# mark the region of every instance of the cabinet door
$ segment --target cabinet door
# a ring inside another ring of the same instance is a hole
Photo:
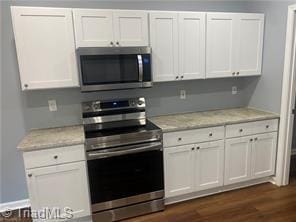
[[[190,13],[180,13],[179,16],[179,64],[180,74],[182,79],[205,79],[205,34],[206,36],[205,29],[205,13],[194,13],[188,12]]]
[[[114,29],[115,39],[115,44],[119,46],[148,46],[148,13],[143,11],[114,11],[113,14]]]
[[[70,87],[78,87],[79,85],[75,52],[75,45],[73,29],[72,14],[72,10],[64,8],[12,7],[12,16],[16,47],[21,81],[23,90],[32,89],[57,88]]]
[[[257,75],[261,75],[262,54],[263,44],[264,20],[264,14],[238,14],[238,46],[236,47],[238,50],[238,58],[237,71],[239,71],[239,76]]]
[[[58,208],[62,210],[62,217],[70,216],[64,210],[65,207],[69,207],[73,212],[74,218],[76,218],[90,215],[90,206],[86,172],[86,164],[83,160],[82,162],[71,163],[62,165],[58,165],[49,167],[37,168],[27,171],[27,178],[29,195],[32,209],[36,210],[44,208],[54,209]]]
[[[250,179],[250,171],[251,157],[252,137],[239,137],[241,138],[228,139],[226,140],[225,151],[225,168],[224,183],[225,185],[245,181]]]
[[[212,78],[227,77],[231,76],[235,69],[236,58],[235,55],[236,35],[235,37],[236,29],[235,21],[236,19],[236,14],[228,13],[207,13],[207,25],[206,48],[206,78]]]
[[[194,151],[191,149],[194,149],[194,145],[185,145],[183,146],[173,147],[164,149],[165,171],[165,196],[170,197],[179,195],[189,193],[193,191],[194,175],[194,163],[193,165],[194,159]]]
[[[216,187],[224,185],[223,184],[224,161],[224,142],[222,139],[221,141],[198,144],[197,147],[195,163],[195,177],[196,175],[195,184],[197,190],[203,190]]]
[[[178,13],[160,12],[150,12],[150,33],[152,52],[153,79],[155,82],[175,80],[178,75]]]
[[[101,10],[89,9],[74,9],[73,12],[74,21],[75,29],[76,47],[97,47],[112,46],[114,45],[113,26],[113,15],[112,11]]]
[[[257,178],[274,175],[275,171],[276,152],[277,142],[277,132],[273,132],[275,133],[269,133],[258,135],[255,136],[255,140],[252,147],[252,176],[253,178]]]

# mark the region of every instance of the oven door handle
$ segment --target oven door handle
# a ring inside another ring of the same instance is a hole
[[[117,156],[132,154],[149,151],[158,150],[162,151],[162,143],[160,142],[151,143],[151,144],[147,146],[142,146],[137,148],[131,149],[127,149],[115,151],[101,152],[103,151],[91,152],[87,153],[87,158],[88,160],[97,159],[107,158]]]
[[[139,82],[143,82],[143,64],[142,55],[137,55],[138,63],[139,76],[138,79],[139,77]]]

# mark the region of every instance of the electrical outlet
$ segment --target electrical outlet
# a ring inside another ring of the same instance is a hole
[[[53,112],[56,111],[57,111],[57,107],[56,100],[48,100],[49,111]]]
[[[186,99],[186,90],[180,90],[180,99]]]
[[[236,95],[238,91],[237,86],[232,86],[232,95]]]

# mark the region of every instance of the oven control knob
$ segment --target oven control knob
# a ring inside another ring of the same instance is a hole
[[[98,104],[93,104],[93,109],[98,110],[96,109],[100,109],[100,105]]]
[[[142,105],[144,102],[140,100],[138,101],[138,105]]]

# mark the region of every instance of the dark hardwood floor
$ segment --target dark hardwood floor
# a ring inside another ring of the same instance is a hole
[[[123,222],[198,222],[202,221],[209,222],[221,222],[225,221],[229,222],[258,221],[271,222],[269,221],[289,222],[296,221],[296,178],[292,178],[290,185],[283,187],[278,187],[269,183],[258,185],[251,187],[214,195],[185,202],[168,206],[166,207],[165,211],[126,220]],[[29,219],[19,218],[15,212],[15,216],[8,219],[0,218],[0,221],[21,222],[29,222]]]

